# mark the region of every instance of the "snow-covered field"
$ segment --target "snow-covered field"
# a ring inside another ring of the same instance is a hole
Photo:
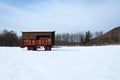
[[[120,46],[103,46],[101,47],[65,47],[55,48],[51,50],[53,51],[27,51],[27,49],[23,49],[18,47],[0,47],[0,80],[120,80]]]

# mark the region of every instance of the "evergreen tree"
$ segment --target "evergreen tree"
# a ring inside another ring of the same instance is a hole
[[[85,35],[85,43],[88,43],[90,40],[92,36],[90,32],[91,31],[87,31]]]

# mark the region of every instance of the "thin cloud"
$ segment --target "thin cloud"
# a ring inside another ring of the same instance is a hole
[[[83,1],[84,0],[78,1],[77,0],[73,2],[72,0],[70,1],[64,1],[58,0],[60,1],[52,0],[50,1],[43,2],[33,3],[27,4],[23,7],[25,8],[18,6],[20,7],[13,6],[15,5],[10,5],[6,3],[0,3],[0,24],[1,24],[0,26],[5,26],[3,27],[14,29],[19,31],[20,30],[31,30],[35,29],[39,30],[48,29],[55,30],[59,32],[71,32],[82,31],[91,30],[93,31],[106,30],[109,28],[119,26],[120,17],[120,13],[119,9],[120,5],[119,4],[120,2],[115,1],[110,2],[108,1],[94,2],[94,0],[91,2],[87,0]]]

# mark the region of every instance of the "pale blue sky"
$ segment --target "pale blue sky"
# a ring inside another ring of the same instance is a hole
[[[0,27],[1,31],[3,29],[13,30],[17,32],[18,34],[22,31],[43,30],[54,30],[58,33],[71,32],[69,33],[80,32],[84,32],[88,30],[92,31],[93,32],[97,31],[101,31],[101,30],[105,32],[115,27],[120,26],[120,0],[0,0]]]

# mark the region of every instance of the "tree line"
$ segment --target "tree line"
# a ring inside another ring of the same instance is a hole
[[[86,45],[90,45],[97,44],[95,45],[99,44],[97,45],[102,44],[106,44],[104,43],[108,42],[108,39],[104,37],[99,37],[103,35],[103,32],[101,31],[93,33],[89,32],[91,31],[86,31],[86,32],[70,33],[64,33],[56,34],[55,37],[55,45],[58,46],[73,46]],[[21,36],[18,36],[15,31],[9,31],[5,29],[6,30],[0,31],[0,46],[20,46],[21,44],[21,38],[22,40]],[[114,41],[115,42],[113,43],[118,42],[118,38],[116,38],[115,33],[112,33],[111,36],[111,38],[109,38],[109,44],[110,43]]]
[[[75,33],[66,33],[56,34],[55,37],[55,43],[58,47],[59,45],[66,46],[70,46],[73,45],[71,46],[80,45],[84,45],[88,43],[93,37],[98,37],[96,36],[103,35],[99,32],[94,33],[97,34],[93,36],[93,34],[89,31],[88,31],[84,33],[83,32]],[[0,31],[0,46],[20,46],[21,44],[21,36],[18,36],[15,31],[9,31],[5,29],[6,30]]]
[[[73,46],[77,45],[75,46],[79,45],[77,46],[82,45],[91,45],[91,43],[89,43],[91,40],[104,34],[103,33],[102,31],[93,33],[89,31],[88,31],[86,32],[82,33],[84,32],[72,33],[68,33],[56,34],[55,41],[56,41],[56,45],[60,45],[69,46],[73,45]]]
[[[0,31],[0,46],[20,46],[21,42],[21,37],[17,36],[17,35],[14,31],[10,30],[12,31],[9,31],[5,29],[6,30]]]

